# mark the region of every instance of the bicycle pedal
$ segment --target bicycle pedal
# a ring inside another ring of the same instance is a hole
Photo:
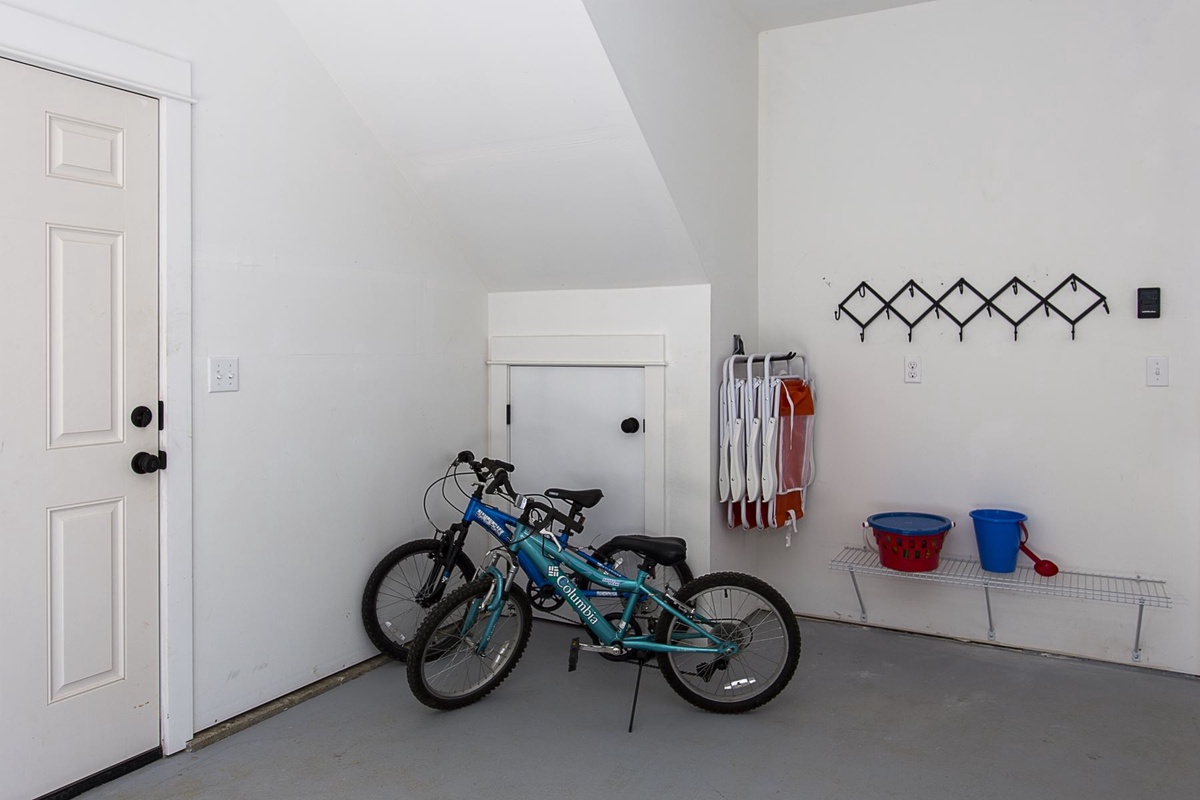
[[[576,671],[578,663],[580,648],[580,639],[577,637],[571,641],[568,665],[568,671],[571,672]]]

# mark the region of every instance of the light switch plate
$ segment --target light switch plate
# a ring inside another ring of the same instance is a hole
[[[238,357],[208,357],[208,392],[234,392],[239,390],[239,372]]]
[[[1147,358],[1146,363],[1146,386],[1169,386],[1169,359],[1165,356],[1152,356]]]

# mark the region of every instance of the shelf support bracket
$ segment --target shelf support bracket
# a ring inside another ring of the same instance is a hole
[[[849,572],[860,607],[860,621],[864,623],[868,622],[868,617],[860,590],[857,581],[854,570],[850,568]]]
[[[1141,658],[1140,640],[1145,602],[1144,598],[1139,598],[1138,603],[1138,613],[1134,647],[1131,659],[1135,662],[1140,662]]]
[[[989,584],[986,580],[983,584],[988,620],[988,641],[995,641],[995,632],[991,605],[990,600]]]

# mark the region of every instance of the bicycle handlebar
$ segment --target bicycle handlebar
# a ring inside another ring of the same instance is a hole
[[[463,450],[458,453],[452,467],[461,464],[466,464],[473,470],[480,481],[485,482],[499,471],[510,473],[515,472],[515,466],[507,462],[486,457],[478,461],[475,460],[473,452],[469,450]]]
[[[496,459],[486,458],[476,461],[472,452],[468,450],[459,451],[454,464],[467,464],[474,472],[482,485],[482,493],[497,494],[511,501],[515,501],[518,497],[509,480],[509,473],[516,471],[513,464]],[[582,517],[577,518],[563,513],[551,505],[527,499],[521,519],[528,526],[530,511],[539,511],[544,518],[534,529],[540,533],[552,522],[560,523],[568,534],[581,532],[584,526]]]
[[[503,469],[498,469],[491,473],[491,480],[484,490],[485,493],[494,494],[498,494],[510,500],[516,500],[516,494],[511,485],[508,478],[508,472]]]
[[[515,467],[509,463],[495,459],[485,458],[480,461],[481,466],[487,469],[494,471],[498,469],[510,473],[515,472]]]

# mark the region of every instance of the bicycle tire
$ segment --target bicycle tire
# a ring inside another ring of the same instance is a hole
[[[426,577],[435,566],[448,543],[435,539],[422,539],[406,543],[392,550],[378,563],[367,580],[362,597],[361,612],[363,624],[370,641],[385,655],[402,662],[406,659],[410,643],[432,603],[423,604],[415,598]],[[451,576],[440,596],[445,598],[446,592],[465,584],[473,578],[476,570],[470,558],[460,551],[455,559]]]
[[[596,549],[593,557],[631,579],[635,580],[642,557],[635,553],[607,543]],[[646,584],[664,591],[669,589],[677,593],[682,587],[693,580],[692,573],[685,560],[671,566],[657,565],[653,575],[647,578]],[[661,608],[653,601],[643,600],[635,610],[635,617],[644,623],[642,627],[653,634]],[[600,611],[602,616],[623,612],[625,600],[618,598],[589,597],[594,606]],[[583,588],[590,588],[589,582],[583,581]]]
[[[473,604],[477,604],[490,593],[495,583],[494,578],[480,578],[460,587],[446,596],[430,610],[417,632],[407,662],[407,677],[411,691],[421,703],[439,710],[458,709],[482,699],[507,677],[521,657],[529,640],[532,626],[532,607],[524,591],[514,585],[504,600],[504,606],[485,653],[476,652],[472,634],[482,631],[490,615],[481,612],[470,628],[463,631],[464,617]]]
[[[704,627],[720,638],[737,640],[741,648],[733,656],[715,659],[706,654],[667,652],[658,653],[659,667],[670,686],[687,701],[703,709],[719,713],[740,713],[763,705],[777,696],[794,676],[800,655],[801,641],[797,620],[786,600],[770,585],[758,578],[740,573],[724,572],[703,576],[686,585],[675,597],[712,622]],[[690,628],[663,610],[656,631],[656,641],[664,643],[689,639],[684,633]]]

